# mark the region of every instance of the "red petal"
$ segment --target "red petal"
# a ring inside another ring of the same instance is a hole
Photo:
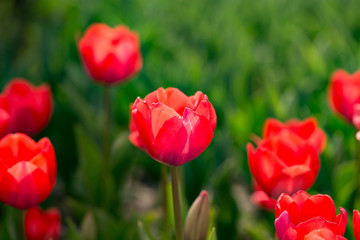
[[[277,218],[285,211],[286,211],[291,221],[294,226],[298,225],[300,222],[300,211],[298,206],[292,197],[287,194],[282,194],[278,199],[276,202],[275,209],[275,217]]]
[[[298,233],[298,239],[304,239],[304,237],[312,231],[315,230],[319,229],[326,228],[333,232],[335,235],[337,231],[337,227],[336,223],[331,222],[327,222],[326,220],[321,217],[316,217],[303,222],[296,226],[296,229]]]
[[[339,208],[340,212],[341,213],[336,216],[336,222],[338,225],[338,230],[337,234],[344,235],[346,227],[347,221],[347,213],[344,208]]]
[[[268,138],[266,137],[272,136],[279,133],[283,129],[286,127],[284,124],[276,119],[272,118],[268,118],[265,123],[264,126],[263,134],[263,138]]]
[[[335,222],[336,220],[336,213],[334,203],[330,196],[318,194],[318,195],[311,196],[311,197],[306,200],[301,210],[301,221],[303,222],[312,218],[319,216],[323,217],[326,220],[331,222]]]
[[[155,143],[156,152],[158,153],[158,160],[161,162],[171,166],[177,166],[181,165],[187,161],[188,153],[184,153],[185,147],[188,141],[189,136],[186,129],[183,124],[182,119],[178,117],[173,117],[165,122],[162,127],[159,131],[156,138]]]
[[[355,239],[356,240],[360,240],[360,214],[358,210],[354,210],[353,213],[353,228]]]

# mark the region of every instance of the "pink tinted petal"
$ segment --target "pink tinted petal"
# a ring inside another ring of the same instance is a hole
[[[182,119],[177,117],[173,117],[165,122],[159,132],[155,141],[155,147],[159,157],[157,160],[168,165],[173,166],[178,166],[184,164],[187,160],[188,152],[184,153],[185,147],[188,141],[189,136],[186,129],[183,124]]]
[[[323,218],[328,221],[335,222],[336,220],[336,215],[334,203],[330,196],[326,195],[319,195],[321,194],[312,196],[306,200],[301,210],[301,221],[305,221],[320,215]]]
[[[358,210],[354,210],[353,213],[353,230],[355,238],[355,240],[360,240],[360,214]]]
[[[304,240],[347,240],[342,236],[334,234],[331,230],[324,228],[320,229],[319,229],[311,231],[310,233],[305,236]]]
[[[184,153],[187,154],[187,162],[195,158],[201,154],[207,147],[210,143],[212,139],[213,135],[213,130],[208,119],[195,113],[191,109],[185,108],[183,119],[183,123],[188,133],[189,139],[186,145]]]
[[[180,119],[180,115],[175,111],[167,106],[161,103],[154,103],[151,112],[151,126],[153,135],[156,140],[157,135],[159,131],[163,126],[164,122],[165,122],[170,119],[175,117]]]
[[[275,221],[275,226],[276,232],[279,238],[279,240],[293,240],[298,239],[297,236],[297,232],[294,226],[291,222],[288,213],[285,211],[281,213],[281,214]]]
[[[193,104],[187,96],[177,88],[168,88],[164,90],[163,88],[159,88],[157,92],[157,97],[159,101],[159,102],[163,103],[174,110],[181,116],[183,116],[183,113],[185,109],[185,107],[192,109],[194,108]]]

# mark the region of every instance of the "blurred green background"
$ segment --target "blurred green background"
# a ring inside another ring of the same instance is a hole
[[[64,239],[85,239],[86,229],[94,228],[98,239],[140,239],[137,222],[142,220],[145,231],[151,233],[154,239],[159,239],[162,227],[160,184],[161,169],[159,164],[128,142],[129,105],[138,96],[143,97],[160,87],[177,87],[189,96],[199,90],[207,94],[217,113],[218,122],[212,143],[202,155],[183,167],[184,191],[184,207],[188,206],[204,188],[211,196],[212,211],[218,239],[272,239],[274,235],[274,216],[253,206],[249,200],[252,189],[245,148],[252,132],[260,136],[266,117],[274,117],[284,121],[294,117],[302,119],[315,115],[328,137],[327,149],[321,156],[321,168],[318,178],[310,192],[331,194],[337,207],[345,207],[349,215],[347,237],[352,240],[351,219],[352,208],[360,206],[355,200],[356,177],[357,171],[354,163],[357,147],[354,128],[332,113],[327,102],[327,87],[331,74],[340,67],[352,73],[360,68],[360,0],[317,1],[227,0],[220,1],[208,0],[183,1],[177,0],[103,0],[0,0],[0,84],[2,88],[12,77],[23,77],[38,85],[44,82],[50,83],[55,99],[55,109],[51,122],[41,136],[48,136],[55,147],[58,165],[57,185],[49,198],[42,206],[58,206],[63,214]],[[113,26],[123,23],[139,33],[144,63],[142,71],[129,82],[112,88],[113,131],[112,162],[113,179],[104,178],[99,172],[100,158],[103,87],[89,80],[81,64],[77,51],[76,42],[88,26],[96,21]],[[6,225],[11,211],[2,204],[1,209],[2,236],[12,235]],[[99,192],[105,181],[111,182],[109,189]],[[83,219],[87,212],[92,216],[86,226]]]

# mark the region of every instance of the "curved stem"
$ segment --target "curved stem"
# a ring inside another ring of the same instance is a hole
[[[184,237],[182,225],[181,209],[180,205],[179,188],[178,180],[177,167],[170,166],[171,176],[172,189],[173,201],[174,212],[175,224],[176,240],[184,240]]]
[[[165,240],[170,239],[170,226],[169,221],[168,202],[168,196],[167,179],[167,175],[168,171],[167,170],[167,166],[163,164],[161,164],[161,176],[162,194],[163,196],[162,203],[164,218],[163,226],[164,230],[163,232],[163,236]]]
[[[103,150],[104,164],[109,165],[110,149],[110,139],[111,111],[111,106],[110,87],[105,85],[104,90],[104,94],[103,105],[104,111],[105,117],[104,115],[103,132]]]

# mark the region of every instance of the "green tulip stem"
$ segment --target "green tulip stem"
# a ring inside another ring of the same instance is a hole
[[[163,236],[165,240],[170,239],[170,232],[169,215],[168,208],[169,210],[168,203],[168,197],[167,178],[168,175],[167,166],[163,164],[161,164],[161,175],[162,193],[163,197],[162,202],[163,212],[164,216],[163,221],[163,226],[164,230],[163,232]]]
[[[180,202],[179,191],[178,176],[177,167],[170,166],[171,176],[172,189],[173,201],[174,212],[175,224],[176,240],[184,240],[184,237],[182,223],[181,211]]]
[[[26,240],[25,231],[25,226],[24,222],[25,218],[25,210],[20,209],[16,212],[18,212],[18,239],[21,240]]]
[[[103,106],[104,113],[103,134],[103,145],[104,169],[107,174],[109,170],[110,145],[110,136],[111,116],[111,100],[110,87],[105,85],[104,89],[104,93]]]
[[[359,177],[360,171],[360,143],[357,139],[356,142],[357,140],[356,159],[356,184],[355,197],[353,207],[355,209],[359,208],[360,196],[360,175]]]

